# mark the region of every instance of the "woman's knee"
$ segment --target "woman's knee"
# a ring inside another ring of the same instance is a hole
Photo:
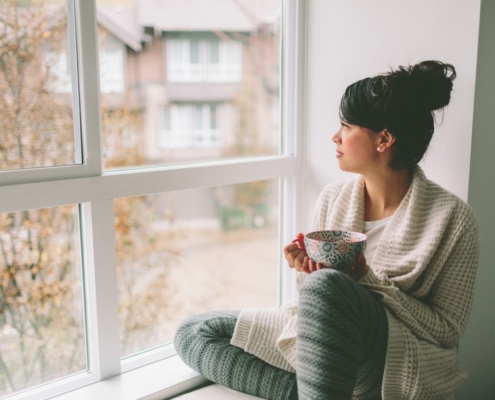
[[[217,339],[224,336],[227,337],[231,335],[231,331],[233,332],[239,311],[210,311],[190,316],[183,320],[179,325],[176,332],[174,340],[174,345],[176,350],[179,354],[184,351],[194,342],[200,337],[206,340],[211,339]]]
[[[339,271],[328,268],[311,273],[304,281],[301,287],[300,293],[300,297],[311,296],[316,295],[325,297],[338,295],[347,290],[347,288],[352,282],[351,278]]]
[[[187,349],[191,343],[191,339],[195,336],[194,332],[197,328],[197,326],[200,322],[197,315],[196,315],[185,318],[179,325],[176,331],[174,338],[174,346],[177,353],[181,356]]]

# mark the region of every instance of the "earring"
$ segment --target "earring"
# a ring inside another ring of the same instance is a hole
[[[381,152],[383,150],[381,149],[383,148],[379,147],[378,146],[377,151]]]

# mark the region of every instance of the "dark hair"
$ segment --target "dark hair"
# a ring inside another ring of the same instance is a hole
[[[433,112],[442,108],[449,104],[451,91],[456,74],[455,68],[450,64],[445,64],[438,61],[430,60],[408,67],[400,66],[398,70],[388,72],[371,78],[366,78],[348,86],[342,98],[340,106],[341,118],[348,123],[370,129],[374,132],[379,132],[386,128],[396,139],[394,144],[395,154],[389,166],[394,169],[408,168],[411,172],[422,158],[429,144],[434,132],[434,117]]]

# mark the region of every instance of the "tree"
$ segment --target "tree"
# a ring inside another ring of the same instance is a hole
[[[50,9],[41,1],[32,1],[31,6],[19,6],[17,0],[8,0],[1,3],[0,11],[0,115],[2,123],[0,127],[0,170],[74,164],[74,140],[71,103],[67,101],[67,96],[54,95],[53,88],[58,82],[49,56],[61,54],[66,34],[66,16],[60,13],[50,16]]]

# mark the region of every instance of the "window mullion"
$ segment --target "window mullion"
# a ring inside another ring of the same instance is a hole
[[[83,141],[83,163],[89,167],[88,176],[94,176],[101,175],[103,170],[102,146],[101,123],[101,117],[99,89],[99,73],[97,33],[96,12],[95,0],[75,0],[76,28],[76,33],[78,45],[77,52],[78,60],[80,105],[81,109],[81,125]]]
[[[85,284],[87,335],[89,366],[91,372],[99,374],[100,380],[121,373],[118,305],[114,216],[113,199],[82,204],[82,214]]]
[[[282,179],[281,192],[282,203],[281,207],[280,248],[289,243],[297,232],[304,232],[311,215],[303,207],[304,202],[306,167],[307,169],[305,140],[306,124],[305,118],[306,92],[305,70],[306,56],[304,51],[306,38],[306,11],[307,3],[303,0],[283,0],[281,58],[280,65],[283,66],[281,77],[282,99],[282,154],[295,156],[296,162],[296,175]],[[280,301],[284,303],[292,299],[295,294],[294,270],[288,268],[285,259],[281,253],[280,272]]]

